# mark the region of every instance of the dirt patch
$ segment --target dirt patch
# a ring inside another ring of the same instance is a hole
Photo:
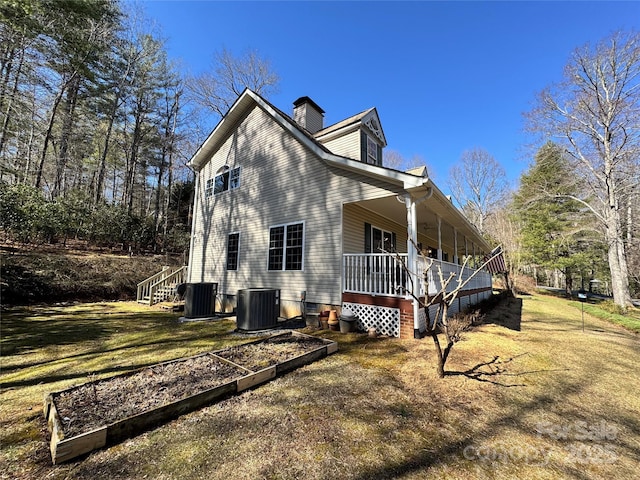
[[[66,437],[72,437],[138,414],[185,398],[227,383],[257,370],[286,361],[316,349],[325,344],[322,339],[284,334],[258,342],[228,348],[224,350],[148,367],[131,374],[123,375],[89,383],[55,394],[54,400]]]
[[[299,338],[288,336],[279,336],[267,340],[263,342],[243,345],[229,348],[217,353],[217,355],[245,368],[255,371],[286,361],[294,357],[315,349],[323,345],[323,340],[312,337],[303,337]]]

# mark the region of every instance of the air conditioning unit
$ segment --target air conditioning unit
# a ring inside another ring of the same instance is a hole
[[[184,300],[185,299],[184,318],[200,318],[211,317],[215,315],[215,301],[217,294],[217,283],[187,283],[185,286]]]
[[[237,301],[237,316],[236,321],[238,330],[248,331],[263,330],[277,327],[280,313],[280,289],[252,288],[248,289],[238,290]]]

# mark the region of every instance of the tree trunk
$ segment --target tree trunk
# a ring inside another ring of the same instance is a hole
[[[44,166],[50,140],[51,140],[53,128],[58,107],[64,94],[66,87],[66,83],[63,83],[56,97],[52,106],[48,127],[45,136],[39,164],[36,174],[35,187],[40,189]]]
[[[62,129],[60,136],[60,148],[56,164],[56,174],[52,197],[55,198],[65,193],[66,189],[66,171],[69,158],[69,145],[73,130],[75,111],[80,84],[79,77],[75,76],[67,91]]]
[[[440,378],[444,378],[445,374],[444,367],[445,362],[443,354],[442,348],[439,341],[437,332],[434,328],[432,331],[431,329],[431,334],[434,344],[436,352],[437,358],[437,373]]]
[[[623,241],[620,235],[609,235],[610,232],[607,228],[608,252],[608,256],[611,279],[611,289],[613,294],[614,302],[622,307],[626,307],[632,305],[629,287],[628,270]]]
[[[139,117],[136,117],[132,141],[130,149],[130,157],[128,162],[123,195],[123,201],[127,208],[127,212],[131,214],[133,207],[133,194],[136,172],[138,165],[138,153],[140,138],[140,121]]]
[[[566,267],[564,272],[565,276],[565,293],[567,297],[571,297],[572,296],[573,284],[573,279],[571,269],[568,267]]]
[[[2,83],[2,92],[0,96],[0,105],[2,105],[2,110],[4,114],[0,136],[0,158],[7,140],[9,125],[9,120],[11,116],[13,104],[17,94],[19,82],[24,60],[24,49],[21,54],[16,72],[14,76],[14,80],[11,95],[8,96],[8,100],[6,106],[4,104],[4,100],[7,96],[5,95],[7,86],[10,78],[10,72],[12,68],[13,52],[12,52],[9,63],[6,68],[5,76]]]
[[[110,109],[108,123],[103,146],[103,151],[100,158],[95,186],[94,195],[93,196],[95,204],[98,204],[102,197],[102,195],[104,184],[106,168],[106,161],[115,118],[117,111],[118,101],[119,99],[117,95]]]

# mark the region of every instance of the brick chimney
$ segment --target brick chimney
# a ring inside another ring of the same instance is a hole
[[[298,98],[293,104],[294,105],[293,114],[293,118],[296,123],[307,130],[309,133],[314,134],[323,129],[323,117],[325,112],[312,100],[308,96]]]

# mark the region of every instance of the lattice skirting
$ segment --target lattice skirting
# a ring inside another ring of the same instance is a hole
[[[344,302],[342,308],[346,308],[352,311],[357,318],[357,323],[358,329],[367,331],[370,328],[375,328],[378,334],[396,337],[400,337],[400,309],[388,307]]]

